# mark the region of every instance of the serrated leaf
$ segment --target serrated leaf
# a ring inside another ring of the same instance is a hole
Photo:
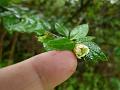
[[[93,40],[94,39],[96,38],[92,36],[85,36],[87,37],[82,37],[77,39],[76,42],[78,43],[89,42]]]
[[[69,30],[64,26],[62,24],[56,23],[55,26],[55,28],[58,34],[60,34],[60,35],[68,37],[69,35]]]
[[[90,51],[86,56],[85,58],[89,60],[95,60],[93,61],[99,60],[106,61],[107,59],[106,55],[104,54],[96,43],[92,42],[86,42],[82,43],[89,47]]]
[[[73,50],[74,46],[74,42],[66,38],[58,38],[56,39],[50,40],[47,42],[43,44],[45,48],[47,51],[54,50]]]
[[[88,32],[89,29],[88,24],[84,24],[79,26],[78,26],[73,29],[70,34],[70,36],[72,40],[81,38],[86,36]]]

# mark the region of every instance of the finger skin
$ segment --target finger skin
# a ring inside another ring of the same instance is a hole
[[[55,87],[63,82],[71,76],[74,72],[76,70],[77,62],[76,58],[72,52],[66,51],[52,51],[44,53],[35,56],[29,59],[17,64],[4,68],[0,70],[0,90],[51,90]]]

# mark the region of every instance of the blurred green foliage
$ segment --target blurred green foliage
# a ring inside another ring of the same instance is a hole
[[[95,41],[100,45],[104,52],[108,55],[109,59],[110,60],[106,62],[102,62],[94,63],[90,61],[88,62],[79,62],[78,67],[76,72],[69,80],[65,82],[61,85],[57,87],[56,86],[56,90],[120,90],[120,66],[119,68],[120,62],[120,9],[120,2],[119,0],[115,3],[113,4],[108,1],[110,0],[0,0],[0,11],[1,12],[5,11],[7,6],[7,8],[12,6],[15,10],[14,6],[28,8],[28,11],[34,11],[32,12],[31,12],[33,16],[37,13],[43,19],[53,24],[56,22],[61,22],[65,24],[67,26],[71,28],[77,25],[84,23],[88,23],[90,27],[90,30],[89,35],[92,35],[96,37]],[[36,38],[33,34],[17,33],[13,33],[11,34],[7,33],[5,29],[1,23],[0,27],[0,67],[4,67],[11,64],[16,63],[35,55],[39,53],[43,52],[41,44],[37,42]],[[1,6],[4,6],[5,8],[2,8]],[[1,18],[0,21],[1,22]]]

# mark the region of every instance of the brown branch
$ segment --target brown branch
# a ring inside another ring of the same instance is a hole
[[[90,4],[91,0],[88,0],[84,3],[82,0],[79,7],[73,14],[67,21],[67,22],[71,22],[75,17],[79,17],[79,14],[81,13],[78,13],[84,11],[86,7]]]
[[[8,60],[8,65],[10,65],[14,63],[14,53],[17,40],[18,36],[18,32],[17,34],[16,32],[12,40],[11,49],[9,53],[9,60],[8,58],[9,62]]]
[[[4,39],[6,35],[6,32],[3,32],[0,38],[0,63],[2,59],[3,48],[3,45]]]

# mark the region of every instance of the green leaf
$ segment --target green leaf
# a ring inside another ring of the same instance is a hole
[[[7,4],[11,1],[9,0],[0,0],[0,6],[4,6],[9,5]]]
[[[23,1],[21,0],[11,0],[12,5],[13,3],[16,4],[21,3]]]
[[[66,27],[61,24],[56,23],[55,26],[55,30],[56,28],[57,33],[63,36],[68,37],[69,35],[69,31]]]
[[[41,35],[37,37],[39,42],[45,43],[50,40],[54,40],[52,39],[57,38],[51,33],[46,31],[44,34],[45,35]]]
[[[20,21],[17,19],[15,18],[17,17],[11,16],[6,16],[2,18],[2,21],[5,28],[10,34],[11,32],[12,34],[13,30],[11,27],[12,25]]]
[[[0,6],[6,6],[12,4],[14,4],[22,2],[22,0],[0,0]]]
[[[99,60],[106,61],[107,59],[106,55],[104,54],[96,43],[92,42],[86,42],[82,43],[89,47],[90,51],[85,57],[86,59],[91,60],[96,60],[94,61]]]
[[[70,34],[70,36],[72,40],[81,38],[86,36],[88,32],[89,29],[88,24],[84,24],[79,26],[78,26],[73,29]]]
[[[23,7],[19,7],[13,6],[14,7],[5,8],[8,10],[2,13],[0,13],[0,15],[2,19],[3,24],[7,31],[11,33],[14,32],[30,33],[36,33],[38,35],[43,35],[46,30],[51,28],[49,24],[47,23],[48,22],[40,18],[40,16],[34,13],[35,12],[31,10],[31,11],[27,8]]]
[[[89,42],[93,40],[94,39],[96,38],[92,36],[85,36],[87,37],[82,37],[77,39],[76,42],[78,43]]]
[[[47,42],[43,44],[45,48],[47,51],[52,50],[73,50],[74,46],[74,42],[66,38],[58,38],[56,39],[50,40]]]
[[[21,18],[20,19],[13,16],[12,17],[10,16],[6,16],[4,17],[3,18],[3,22],[4,26],[8,32],[13,33],[11,32],[16,32],[29,33],[33,33],[34,32],[40,35],[44,34],[45,30],[43,23],[39,20],[41,19],[36,16],[25,16]]]

